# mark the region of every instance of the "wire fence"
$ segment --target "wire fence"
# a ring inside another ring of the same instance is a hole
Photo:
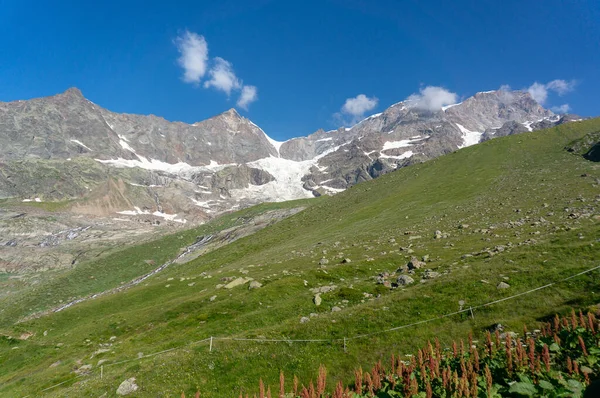
[[[600,265],[554,282],[500,299],[462,309],[454,312],[423,320],[390,328],[374,332],[356,335],[348,337],[327,339],[277,339],[210,336],[204,339],[192,342],[153,353],[144,355],[134,358],[102,364],[100,367],[100,376],[103,377],[103,368],[125,363],[130,362],[137,361],[171,352],[202,343],[209,343],[209,352],[213,352],[213,342],[219,341],[257,342],[266,343],[343,343],[343,348],[346,352],[348,341],[370,337],[404,329],[428,323],[451,317],[465,313],[470,313],[473,317],[473,311],[537,292],[594,271],[600,269]],[[43,389],[41,392],[48,391],[67,383],[86,376],[91,377],[91,372],[88,372]]]

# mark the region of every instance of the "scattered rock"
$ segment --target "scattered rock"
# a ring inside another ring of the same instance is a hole
[[[510,285],[505,282],[501,282],[497,285],[497,289],[506,289],[510,288]]]
[[[329,260],[326,258],[321,258],[319,261],[319,265],[325,265],[329,263]]]
[[[469,228],[469,224],[461,224],[457,227],[460,229],[465,229]]]
[[[52,368],[59,366],[62,362],[60,360],[58,361],[57,361],[51,364],[49,367]]]
[[[413,256],[412,256],[410,261],[408,262],[407,266],[409,270],[419,269],[420,268],[426,265],[424,262],[418,260],[417,257]]]
[[[437,272],[430,270],[426,270],[423,275],[423,278],[426,279],[433,279],[439,277],[440,274]]]
[[[402,275],[397,278],[397,284],[400,286],[405,286],[414,283],[414,279],[411,277],[407,275]]]
[[[117,394],[122,396],[130,394],[138,390],[139,386],[135,383],[136,379],[132,377],[122,382],[119,386],[116,392]]]
[[[257,281],[251,281],[249,285],[249,290],[261,288],[263,284]]]
[[[216,301],[214,300],[218,297],[215,295],[214,295],[210,297],[209,300],[211,302]]]
[[[310,318],[306,317],[302,317],[300,320],[301,325],[302,324],[306,323],[310,321]]]
[[[328,286],[323,286],[315,288],[310,289],[314,294],[321,293],[327,293],[332,291],[336,289],[338,287],[334,285],[330,285]]]
[[[335,306],[333,308],[332,306],[331,312],[339,312],[343,309],[339,308],[341,307]]]
[[[351,263],[351,259],[347,258],[343,259],[342,262],[343,264],[350,263]]]
[[[90,372],[92,368],[92,365],[87,364],[85,365],[84,365],[75,370],[74,373],[81,375],[82,374],[86,374]]]
[[[253,280],[251,279],[253,278],[247,278],[239,277],[230,282],[224,286],[222,286],[226,289],[231,289],[235,287],[243,285]]]
[[[316,306],[320,306],[322,302],[322,297],[321,299],[320,293],[318,293],[314,296],[313,301]]]

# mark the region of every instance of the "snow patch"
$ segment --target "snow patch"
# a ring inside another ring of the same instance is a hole
[[[462,104],[462,102],[454,104],[453,104],[445,106],[444,106],[441,108],[444,113],[446,110],[451,108]]]
[[[427,137],[414,136],[407,140],[393,141],[389,141],[384,143],[382,150],[384,151],[389,149],[393,149],[412,146],[415,145],[412,143],[416,142],[421,141],[427,138]]]
[[[70,141],[75,143],[90,151],[91,151],[93,150],[81,142],[75,139],[70,139]]]
[[[121,158],[104,160],[100,159],[94,159],[101,163],[110,165],[115,167],[132,168],[138,167],[147,170],[158,171],[162,171],[178,175],[190,175],[197,172],[206,171],[214,172],[229,166],[237,166],[237,164],[219,164],[215,161],[211,160],[209,165],[201,166],[192,166],[183,162],[179,162],[175,164],[171,164],[154,159],[148,159],[133,152],[139,159],[125,159]]]
[[[387,155],[380,153],[380,158],[391,159],[395,159],[400,160],[409,158],[413,156],[414,154],[415,153],[409,150],[397,156]]]
[[[134,210],[127,210],[115,212],[118,214],[134,216],[135,215],[151,215],[163,218],[169,221],[171,221],[185,224],[188,221],[185,219],[177,219],[177,214],[169,214],[158,211],[151,213],[149,211],[143,210],[136,206],[134,206]]]
[[[455,123],[461,132],[463,140],[463,144],[458,146],[459,149],[477,144],[479,143],[483,133],[479,132],[471,131],[467,129],[459,123]]]
[[[265,201],[273,201],[277,202],[303,198],[310,198],[314,196],[311,191],[303,188],[303,183],[302,178],[309,173],[311,167],[316,166],[321,171],[325,169],[318,166],[318,161],[327,155],[336,151],[349,143],[345,143],[325,151],[312,159],[304,161],[296,161],[272,156],[248,163],[248,166],[261,169],[275,177],[275,180],[262,185],[249,185],[249,188],[231,190],[232,197],[238,200],[242,198],[259,199]]]
[[[327,141],[331,141],[334,139],[331,137],[327,137],[329,138],[325,138],[314,141],[317,142],[322,142]]]

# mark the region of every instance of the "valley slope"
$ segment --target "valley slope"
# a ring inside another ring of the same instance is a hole
[[[508,135],[398,170],[331,196],[302,202],[303,211],[187,262],[173,265],[132,288],[78,304],[60,312],[13,324],[33,310],[25,290],[18,300],[6,299],[1,304],[10,308],[10,319],[3,319],[0,343],[0,395],[19,396],[43,392],[49,396],[114,394],[121,381],[134,376],[140,387],[137,396],[189,394],[201,389],[203,396],[228,397],[255,387],[260,377],[275,386],[280,369],[309,381],[320,362],[327,366],[331,379],[351,380],[354,367],[371,364],[393,352],[403,354],[437,336],[445,346],[453,338],[473,331],[477,339],[485,328],[500,322],[509,330],[527,322],[533,328],[539,319],[568,307],[598,303],[598,273],[590,273],[537,292],[475,311],[474,317],[449,317],[424,325],[379,334],[384,330],[455,312],[462,305],[476,305],[522,293],[598,265],[600,170],[598,164],[579,155],[579,144],[600,131],[600,118],[558,125],[549,129],[515,135],[487,129],[487,135]],[[186,237],[152,241],[142,248],[144,259],[160,254],[162,259],[179,253],[173,247],[185,247],[204,231],[191,231]],[[84,291],[94,282],[82,274],[75,288]],[[484,126],[463,119],[464,130],[481,132]],[[409,131],[393,140],[416,140],[417,132]],[[464,145],[463,132],[455,131],[453,146]],[[400,276],[410,276],[414,283],[392,286]],[[410,274],[403,267],[417,260],[424,262]],[[43,282],[30,291],[53,294]],[[120,259],[118,250],[110,262],[103,263],[106,271]],[[215,339],[211,352],[205,339],[212,336],[229,339]],[[74,287],[67,284],[61,295],[72,296]],[[229,288],[223,286],[241,278],[244,284]],[[327,340],[312,342],[284,342],[288,339]],[[318,167],[327,167],[320,162],[337,153],[339,149],[319,159]],[[450,114],[461,111],[459,105],[443,111]],[[232,337],[257,339],[266,341],[234,341]],[[349,338],[346,350],[336,339]],[[262,286],[250,290],[248,278]],[[282,156],[287,146],[276,148]],[[353,133],[343,130],[334,137]],[[133,154],[128,160],[143,161]]]

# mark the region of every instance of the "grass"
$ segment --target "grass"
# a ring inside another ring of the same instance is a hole
[[[143,259],[155,258],[157,263],[174,255],[187,242],[191,242],[201,232],[189,231],[158,242],[120,251],[113,260],[75,267],[72,275],[49,281],[47,287],[11,303],[11,316],[0,321],[5,335],[16,336],[26,332],[34,333],[28,340],[5,339],[0,342],[0,396],[38,394],[45,388],[67,381],[43,394],[55,396],[113,395],[122,380],[135,376],[140,387],[135,396],[173,396],[200,390],[205,397],[228,397],[255,387],[259,379],[277,380],[280,370],[308,381],[320,363],[327,367],[330,380],[352,381],[354,368],[368,366],[393,353],[412,352],[437,336],[444,346],[472,331],[477,339],[488,326],[498,322],[515,329],[566,308],[596,304],[600,293],[598,273],[584,275],[536,293],[475,311],[475,317],[453,316],[419,326],[348,341],[345,353],[341,341],[314,343],[288,343],[215,340],[210,353],[207,342],[190,344],[211,336],[280,339],[336,339],[376,332],[457,311],[459,299],[471,306],[519,293],[598,265],[598,165],[563,149],[565,145],[600,129],[600,119],[562,125],[548,130],[495,139],[358,185],[338,195],[315,201],[300,213],[185,264],[177,265],[125,292],[82,303],[59,313],[11,326],[15,318],[24,315],[31,304],[57,289],[65,289],[65,294],[74,295],[114,286],[143,272]],[[419,284],[421,269],[413,277],[417,282],[405,288],[387,289],[375,283],[374,277],[384,271],[392,273],[413,256],[430,256],[425,267],[441,273],[440,277]],[[264,285],[251,291],[245,286],[227,290],[217,288],[223,278],[250,276]],[[316,308],[310,288],[336,284],[335,291],[322,294],[323,303]],[[92,364],[89,375],[73,380],[75,369]],[[91,273],[102,275],[102,287],[86,279]],[[436,229],[450,235],[445,239],[433,239]],[[495,288],[503,280],[511,285],[506,291]],[[300,317],[315,313],[308,323],[300,323]],[[317,265],[322,256],[330,261],[324,268]],[[100,379],[98,361],[106,359]],[[85,280],[87,287],[79,292],[77,285]],[[178,348],[160,355],[147,355],[174,348]],[[343,310],[331,313],[334,305]]]

